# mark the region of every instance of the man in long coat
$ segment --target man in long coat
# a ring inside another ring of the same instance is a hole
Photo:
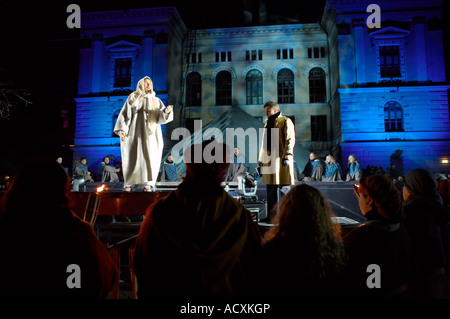
[[[272,211],[279,198],[278,199],[281,186],[295,185],[294,172],[293,153],[295,142],[295,129],[292,121],[288,117],[282,116],[279,105],[274,101],[268,101],[264,106],[265,111],[268,118],[264,130],[259,157],[260,169],[262,177],[262,183],[267,185],[267,199],[268,221],[270,219]]]
[[[154,189],[160,167],[164,143],[162,134],[161,125],[173,121],[172,105],[165,106],[161,100],[155,96],[152,80],[147,76],[138,82],[137,89],[129,95],[118,117],[114,130],[115,133],[121,137],[121,145],[122,167],[124,179],[124,186],[125,190],[129,191],[133,185],[138,184],[145,191],[150,191]]]

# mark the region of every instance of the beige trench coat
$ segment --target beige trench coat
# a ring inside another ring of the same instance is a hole
[[[278,134],[272,133],[272,151],[266,151],[266,144],[267,124],[266,124],[263,135],[259,157],[259,161],[264,164],[261,169],[262,177],[262,184],[289,185],[295,185],[293,158],[293,153],[295,142],[295,129],[293,123],[289,118],[284,116],[280,113],[275,122],[275,128],[278,129]],[[281,165],[283,159],[288,159],[289,165],[285,167]],[[276,148],[276,137],[278,137],[278,148]]]

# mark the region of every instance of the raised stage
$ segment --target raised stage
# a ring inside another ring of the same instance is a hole
[[[179,183],[157,183],[155,192],[145,192],[135,189],[131,192],[123,191],[123,183],[103,183],[95,182],[93,183],[87,183],[83,191],[72,191],[70,195],[71,199],[71,206],[74,212],[83,218],[88,208],[88,202],[96,197],[98,198],[98,203],[95,209],[98,216],[99,227],[107,226],[117,228],[121,225],[128,226],[127,222],[136,223],[140,223],[143,219],[146,210],[152,203],[165,196],[172,190],[176,189]],[[353,193],[353,188],[354,182],[319,182],[307,182],[308,184],[317,188],[328,198],[333,211],[336,216],[335,220],[345,228],[353,228],[366,220],[359,210],[358,203]],[[260,221],[267,217],[266,204],[266,189],[264,184],[257,184],[256,188],[246,193],[249,196],[243,196],[241,192],[237,189],[237,183],[223,183],[223,187],[227,190],[230,195],[239,200],[254,214],[254,219],[262,228],[271,226]],[[97,194],[97,189],[103,185],[107,187]],[[285,193],[290,188],[284,188]],[[113,223],[119,223],[114,227]]]

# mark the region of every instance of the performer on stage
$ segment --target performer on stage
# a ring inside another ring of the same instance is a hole
[[[121,145],[122,167],[124,179],[124,189],[130,192],[133,185],[137,184],[141,187],[143,191],[153,191],[159,173],[164,142],[160,125],[173,121],[172,105],[165,106],[161,100],[155,96],[155,92],[153,89],[153,81],[147,76],[139,80],[136,91],[129,95],[119,115],[114,129],[114,133],[121,137]]]
[[[272,209],[278,201],[279,194],[281,186],[295,185],[293,158],[293,153],[295,142],[295,129],[293,123],[288,117],[282,116],[279,105],[274,101],[268,101],[264,106],[267,117],[267,122],[265,126],[264,133],[259,156],[259,166],[262,177],[262,183],[267,185],[267,202],[268,218],[270,221]],[[278,140],[272,141],[272,128],[278,129]]]

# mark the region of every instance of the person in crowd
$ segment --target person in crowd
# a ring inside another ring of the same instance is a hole
[[[404,178],[403,194],[404,200],[404,217],[403,221],[409,233],[417,261],[419,272],[413,287],[415,297],[420,298],[436,298],[434,299],[450,298],[450,281],[446,273],[449,265],[450,257],[449,218],[447,211],[444,208],[442,198],[438,191],[438,183],[435,175],[425,169],[418,168],[409,171]]]
[[[307,184],[298,184],[290,189],[280,202],[279,209],[272,222],[273,226],[264,234],[265,241],[263,245],[260,264],[265,266],[257,268],[260,272],[256,286],[262,297],[270,299],[293,299],[297,300],[339,298],[345,267],[345,253],[341,235],[341,228],[339,224],[332,221],[333,214],[327,198],[317,189]],[[271,272],[267,279],[267,271]]]
[[[346,177],[346,181],[359,181],[361,178],[361,167],[359,162],[354,154],[350,154],[348,157],[347,173]]]
[[[124,178],[124,190],[131,191],[132,187],[137,184],[143,191],[153,191],[159,174],[164,143],[162,134],[161,125],[173,121],[173,106],[168,104],[167,108],[160,99],[156,97],[151,78],[147,76],[138,81],[137,90],[129,95],[120,112],[114,129],[114,133],[120,136],[121,154],[122,162],[122,171]]]
[[[244,177],[248,171],[248,169],[244,155],[240,151],[238,148],[234,148],[234,152],[233,161],[230,165],[225,176],[224,182],[237,182],[239,177]]]
[[[68,175],[68,168],[63,166],[63,160],[62,156],[58,156],[56,159],[56,162],[61,165],[61,166]]]
[[[193,145],[185,151],[184,158],[186,165],[186,177],[178,188],[148,207],[135,244],[132,267],[137,279],[137,295],[139,299],[218,299],[248,296],[253,276],[258,265],[255,257],[261,249],[261,234],[249,211],[225,191],[221,185],[229,165],[230,152],[225,145],[210,139],[198,145]],[[196,149],[201,151],[203,155],[201,163],[193,161]]]
[[[403,176],[404,175],[403,168],[403,160],[402,155],[403,151],[399,149],[397,149],[390,157],[390,173],[392,178],[397,179]]]
[[[164,161],[161,171],[159,180],[162,182],[181,182],[184,178],[182,174],[178,171],[177,167],[173,160],[173,156],[172,155],[168,155],[166,161]]]
[[[403,214],[401,194],[391,180],[384,176],[378,175],[373,175],[362,178],[354,187],[355,194],[358,200],[360,209],[367,221],[349,232],[343,237],[348,260],[346,268],[346,280],[347,296],[351,298],[374,299],[389,299],[406,298],[410,293],[409,285],[416,271],[415,257],[408,233],[404,226],[400,223]]]
[[[443,177],[439,178],[438,179],[438,191],[442,198],[444,207],[447,211],[450,216],[450,178],[448,178],[444,175]]]
[[[120,170],[120,168],[117,168],[110,165],[110,158],[109,156],[105,156],[102,161],[99,165],[98,169],[97,178],[102,182],[111,182],[115,183],[120,181],[119,178],[118,173]]]
[[[76,162],[73,171],[73,177],[76,178],[80,178],[84,179],[85,182],[94,182],[94,180],[91,173],[88,168],[87,162],[87,158],[84,156],[82,156],[79,162]]]
[[[300,175],[300,180],[303,181],[319,181],[321,180],[324,173],[324,164],[322,161],[315,152],[311,152],[309,156],[309,160],[305,166],[303,171]]]
[[[341,181],[342,179],[342,171],[340,166],[338,162],[336,162],[336,161],[332,155],[327,155],[325,161],[325,170],[324,174],[322,178],[322,181]]]
[[[31,160],[22,164],[16,174],[8,191],[2,196],[0,206],[0,299],[46,299],[50,300],[61,299],[104,299],[108,297],[118,276],[118,271],[105,246],[98,238],[92,226],[81,219],[71,211],[69,199],[70,183],[68,175],[54,159]],[[39,181],[38,188],[36,185],[35,170],[37,166],[46,171],[46,178]]]
[[[263,138],[259,155],[259,166],[262,177],[262,183],[266,185],[267,193],[267,202],[268,218],[269,220],[273,209],[281,196],[280,189],[284,186],[295,185],[293,162],[293,155],[295,143],[295,129],[292,120],[287,117],[282,115],[279,104],[274,101],[269,101],[264,105],[264,109],[267,116],[267,121],[264,128]]]

